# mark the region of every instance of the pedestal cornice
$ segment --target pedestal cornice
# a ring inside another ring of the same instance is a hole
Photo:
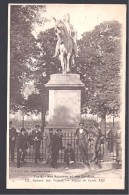
[[[76,89],[84,87],[84,85],[81,81],[80,79],[80,75],[78,74],[52,74],[54,75],[50,75],[50,79],[49,81],[45,86],[50,89],[52,88],[52,89],[54,88],[59,89],[63,89],[65,88],[69,89],[73,88],[71,89]]]

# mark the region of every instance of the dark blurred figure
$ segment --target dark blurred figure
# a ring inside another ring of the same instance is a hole
[[[31,131],[28,135],[28,142],[30,147],[33,146],[34,143],[33,138],[32,132]]]
[[[16,130],[12,125],[12,121],[10,121],[9,126],[9,144],[10,148],[8,149],[10,149],[11,157],[11,161],[14,162],[14,155],[15,149],[16,137],[17,135]]]
[[[61,145],[61,144],[60,129],[57,129],[57,134],[56,132],[53,136],[52,143],[52,165],[51,163],[52,167],[53,168],[57,168],[57,161],[59,156],[59,152]]]
[[[50,163],[52,158],[51,156],[52,154],[52,142],[54,133],[53,135],[53,129],[51,128],[50,127],[49,132],[46,138],[46,164]]]
[[[40,147],[42,138],[42,134],[40,130],[40,126],[37,124],[36,126],[35,124],[35,129],[32,133],[32,138],[34,146],[35,152],[35,163],[37,163],[39,159],[39,161],[41,161],[40,152]]]
[[[66,150],[65,148],[64,157],[64,162],[66,162],[66,169],[68,169],[69,165],[75,162],[75,154],[73,149],[72,148],[70,143],[68,143],[67,146]]]
[[[21,166],[21,160],[24,164],[25,162],[26,164],[25,157],[27,153],[28,145],[27,141],[26,130],[23,128],[21,128],[21,132],[19,134],[18,132],[17,143],[17,168],[20,168]]]
[[[88,158],[88,131],[84,128],[84,124],[82,123],[80,123],[79,126],[80,126],[76,131],[75,136],[76,140],[76,144],[78,145],[80,152],[81,158],[85,165],[86,164],[90,169],[90,166]]]
[[[104,136],[101,131],[99,127],[98,128],[98,124],[92,124],[94,125],[89,127],[91,133],[92,131],[94,138],[94,146],[93,153],[92,157],[91,162],[95,162],[95,164],[98,164],[99,154],[101,149],[101,145],[104,141]]]
[[[111,152],[113,152],[114,146],[114,135],[113,128],[110,128],[112,129],[108,132],[107,136],[108,146],[108,150]]]

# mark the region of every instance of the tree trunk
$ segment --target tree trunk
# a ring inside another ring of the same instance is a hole
[[[114,115],[113,117],[113,128],[114,126]]]
[[[42,132],[44,132],[45,122],[45,110],[42,110],[41,114],[42,126]]]
[[[107,140],[105,139],[104,145],[103,158],[104,161],[110,161],[111,159],[110,153],[108,149],[108,144]],[[106,136],[106,114],[102,113],[104,114],[102,115],[101,116],[100,130],[101,129],[103,136],[104,134],[106,139]]]
[[[102,134],[106,136],[106,114],[105,114],[101,115],[100,130],[101,128]]]
[[[42,125],[41,129],[43,133],[44,132],[45,122],[45,100],[44,102],[45,95],[44,94],[45,86],[43,85],[41,89],[41,107],[42,105],[41,112],[41,118],[42,122],[41,120],[42,124]]]

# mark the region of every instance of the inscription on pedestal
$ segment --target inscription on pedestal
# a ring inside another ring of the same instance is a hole
[[[80,99],[81,93],[80,95],[80,90],[50,90],[49,93],[49,107],[52,109],[49,109],[49,125],[64,126],[77,126],[80,120]]]

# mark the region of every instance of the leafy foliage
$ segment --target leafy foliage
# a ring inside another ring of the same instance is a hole
[[[18,110],[20,106],[24,106],[24,97],[22,93],[22,88],[24,84],[25,80],[27,80],[30,73],[30,71],[27,65],[28,61],[32,61],[33,54],[35,46],[35,39],[31,32],[32,30],[32,23],[36,22],[37,20],[36,16],[39,11],[40,8],[41,10],[41,7],[37,6],[33,6],[29,5],[25,6],[21,5],[14,5],[16,6],[11,6],[11,19],[10,38],[11,36],[10,43],[10,93],[10,100],[11,104],[10,106],[11,110]],[[42,7],[43,11],[45,7]]]
[[[95,27],[95,28],[92,32],[88,32],[84,33],[82,39],[78,42],[79,48],[79,57],[77,63],[78,68],[73,71],[81,73],[81,80],[85,83],[85,88],[83,92],[83,111],[86,112],[88,108],[92,114],[97,114],[101,116],[109,114],[118,114],[120,107],[120,78],[121,56],[121,46],[120,48],[121,42],[121,26],[118,22],[114,21],[105,22]]]
[[[38,114],[39,112],[40,110],[41,112],[41,106],[42,108],[41,103],[41,98],[40,94],[36,94],[32,93],[32,94],[28,96],[28,98],[25,102],[25,107],[27,112],[33,113],[33,112]]]

